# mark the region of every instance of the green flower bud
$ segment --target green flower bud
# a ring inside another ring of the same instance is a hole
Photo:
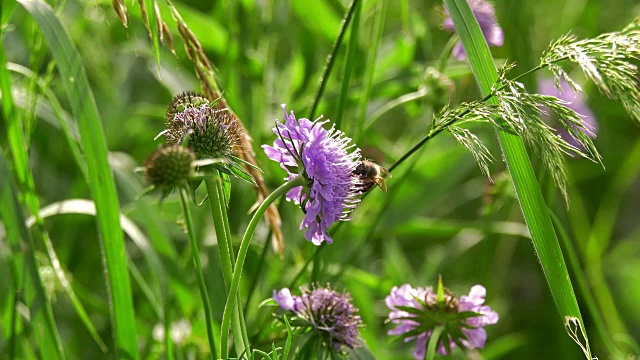
[[[165,194],[171,191],[176,187],[185,184],[191,174],[192,168],[191,162],[195,160],[195,156],[190,149],[179,146],[165,146],[152,154],[145,163],[146,175],[149,182],[155,187],[160,190]]]

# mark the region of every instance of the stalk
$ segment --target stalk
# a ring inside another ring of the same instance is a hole
[[[199,255],[199,250],[193,227],[192,219],[188,201],[188,196],[185,189],[181,187],[180,192],[181,202],[185,219],[192,255],[196,275],[200,293],[204,307],[206,320],[207,333],[212,359],[216,359],[215,343],[213,333],[213,320],[209,298],[207,292]]]
[[[230,289],[227,295],[227,300],[225,305],[221,327],[221,357],[224,359],[228,358],[228,333],[229,333],[231,310],[236,306],[236,302],[242,271],[244,263],[253,234],[258,223],[269,206],[281,196],[290,190],[305,183],[305,178],[298,176],[293,179],[285,183],[268,195],[261,205],[259,206],[249,223],[241,242],[237,259],[233,273]]]

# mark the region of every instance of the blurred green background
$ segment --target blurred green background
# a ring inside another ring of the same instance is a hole
[[[470,155],[448,134],[443,132],[395,171],[387,193],[375,189],[355,212],[353,221],[342,226],[301,284],[331,282],[334,289],[350,291],[367,327],[361,331],[367,347],[377,359],[410,359],[413,345],[390,341],[384,321],[388,312],[383,300],[393,285],[434,286],[440,273],[455,294],[466,294],[472,285],[483,284],[487,289],[487,303],[501,315],[499,324],[488,327],[488,342],[477,358],[496,359],[577,359],[583,356],[578,346],[567,336],[536,257],[504,167],[492,128],[485,126],[473,128],[497,159],[491,168],[494,184],[484,177]],[[165,108],[175,93],[201,89],[164,1],[158,3],[174,39],[177,58],[164,46],[159,66],[136,4],[129,3],[129,28],[124,28],[108,1],[67,1],[55,7],[82,56],[103,122],[123,212],[139,225],[153,246],[143,250],[127,239],[127,249],[135,272],[132,281],[139,344],[143,358],[163,358],[163,343],[153,338],[154,327],[162,322],[158,309],[160,287],[149,280],[154,269],[145,261],[144,251],[158,253],[169,276],[171,318],[187,320],[193,330],[176,347],[177,358],[204,358],[208,351],[204,317],[190,258],[188,240],[181,227],[179,199],[172,195],[160,205],[156,197],[141,196],[146,185],[142,176],[133,172],[161,142],[152,140],[163,129]],[[363,1],[357,42],[348,31],[317,113],[335,121],[343,101],[342,130],[355,139],[365,155],[388,167],[427,133],[433,115],[441,106],[480,98],[468,64],[450,58],[441,72],[451,81],[429,81],[429,68],[438,67],[441,53],[451,34],[442,30],[443,4],[437,1]],[[637,355],[640,336],[640,203],[640,131],[620,105],[605,98],[576,71],[600,127],[596,142],[606,169],[582,159],[567,158],[571,200],[568,210],[537,158],[531,157],[549,204],[567,233],[583,272],[572,277],[595,356],[610,359],[606,344]],[[248,128],[267,183],[272,189],[280,184],[285,173],[262,153],[258,145],[274,142],[273,121],[282,118],[280,104],[285,103],[300,117],[308,117],[319,79],[349,3],[341,0],[232,0],[226,1],[175,1],[175,5],[213,63],[226,100]],[[638,0],[494,1],[499,23],[505,32],[505,46],[492,49],[497,63],[516,61],[515,75],[536,66],[541,53],[553,40],[570,31],[581,39],[621,29],[640,13]],[[29,156],[42,206],[73,198],[91,198],[88,187],[62,135],[50,103],[24,75],[13,72],[14,100],[34,123]],[[246,263],[241,293],[245,299],[253,281],[258,283],[246,311],[249,332],[256,345],[269,349],[272,341],[282,342],[283,331],[271,327],[273,307],[258,307],[274,288],[286,287],[316,249],[297,228],[303,213],[290,203],[280,205],[287,248],[283,259],[269,249],[261,272],[255,274],[269,229],[265,223],[258,229]],[[45,220],[56,251],[75,289],[103,339],[111,346],[107,295],[94,218],[82,215],[61,215]],[[40,30],[19,5],[5,31],[4,47],[12,68],[27,67],[47,83],[65,110],[68,103]],[[81,324],[74,309],[52,277],[42,248],[42,275],[48,283],[57,323],[68,358],[106,358]],[[214,313],[219,322],[224,304],[222,278],[208,206],[200,206],[194,213]],[[256,198],[251,186],[234,181],[229,214],[232,232],[237,243],[249,220],[247,212]],[[4,239],[0,244],[0,308],[8,309],[9,253]],[[586,306],[590,298],[608,330],[604,335],[594,329],[594,314]],[[351,77],[345,82],[347,46],[355,46]],[[0,119],[0,145],[7,150],[6,119]],[[27,330],[21,351],[28,359],[33,335]],[[538,77],[551,76],[546,70],[522,80],[532,90]],[[7,354],[7,334],[0,334],[0,359]],[[575,276],[583,276],[587,288],[577,288]],[[347,98],[339,96],[347,85]]]

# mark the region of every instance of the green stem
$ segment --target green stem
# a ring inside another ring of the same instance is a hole
[[[440,340],[440,338],[444,330],[444,326],[439,325],[434,328],[431,334],[431,336],[427,345],[427,349],[426,350],[424,360],[433,360],[437,352],[437,346]]]
[[[226,211],[226,203],[225,203],[220,175],[216,170],[212,173],[208,173],[205,177],[205,182],[209,197],[209,201],[218,243],[218,248],[220,256],[226,293],[228,293],[231,285],[232,273],[234,259],[233,250]],[[234,325],[233,330],[234,344],[239,355],[245,352],[248,347],[248,339],[245,335],[247,330],[243,331],[245,324],[244,320],[237,308],[232,312]],[[222,339],[216,346],[221,354],[228,352],[227,344],[222,345]],[[223,360],[229,356],[222,356]],[[225,337],[221,335],[221,339]]]
[[[213,333],[213,319],[211,309],[201,265],[198,246],[194,230],[190,211],[188,203],[188,196],[185,189],[180,189],[181,202],[185,219],[185,222],[190,243],[194,266],[200,293],[204,307],[206,320],[207,333],[212,359],[216,359],[215,343]]]
[[[244,353],[251,353],[243,309],[238,294],[238,298],[236,301],[236,308],[233,315],[234,326],[233,328],[234,342],[238,356]],[[223,222],[223,229],[229,251],[231,263],[231,266],[235,265],[235,257],[233,247],[227,210],[226,201],[224,198],[224,192],[221,175],[218,174],[215,179],[215,183],[218,196],[218,202]],[[226,282],[230,282],[231,277],[230,276]]]
[[[312,261],[313,262],[318,257],[323,249],[327,247],[326,242],[323,242],[320,246],[316,247],[316,249],[314,253],[307,261],[303,266],[298,273],[291,282],[289,286],[289,288],[294,288],[299,279],[300,279]],[[337,226],[341,224],[343,222],[339,222]]]
[[[347,13],[343,19],[338,37],[334,44],[331,52],[326,61],[314,98],[314,102],[311,109],[309,119],[313,119],[320,100],[322,96],[332,70],[336,61],[336,56],[342,42],[348,26],[352,18],[359,0],[353,0]]]
[[[282,195],[294,188],[298,186],[302,186],[305,182],[304,177],[298,176],[282,185],[267,196],[263,203],[259,206],[249,223],[241,242],[236,263],[234,269],[230,289],[227,295],[227,299],[224,310],[221,327],[221,357],[224,359],[228,358],[228,336],[230,323],[231,311],[236,305],[236,301],[243,267],[251,240],[256,227],[258,223],[269,206]]]
[[[438,60],[438,65],[437,70],[442,73],[447,67],[448,60],[455,45],[459,40],[459,37],[456,35],[452,35],[449,39],[445,45],[441,54]]]
[[[229,282],[231,278],[233,265],[232,264],[232,257],[230,253],[230,245],[228,244],[228,240],[223,230],[224,228],[224,222],[220,207],[220,196],[217,190],[216,177],[212,174],[208,173],[205,177],[205,182],[207,189],[211,211],[216,232],[221,261],[221,265],[225,282],[227,292],[230,286]]]
[[[351,31],[350,40],[347,47],[347,51],[343,76],[341,80],[342,84],[340,95],[338,99],[338,106],[336,114],[334,118],[334,123],[337,129],[344,131],[345,130],[342,124],[343,113],[347,103],[351,77],[354,67],[355,59],[357,55],[359,39],[358,37],[358,33],[360,22],[360,15],[362,6],[360,1],[355,6],[355,11],[353,17],[353,24],[351,27]],[[353,125],[349,130],[354,127]]]
[[[263,267],[265,263],[266,255],[271,244],[272,238],[273,233],[271,228],[270,228],[264,242],[264,245],[260,257],[258,264],[254,273],[253,279],[248,292],[246,301],[244,307],[244,313],[246,314],[249,309],[248,306],[257,286],[258,280],[260,276],[263,272]],[[285,203],[282,198],[281,198],[279,203],[277,207],[279,213],[282,209],[282,205]]]

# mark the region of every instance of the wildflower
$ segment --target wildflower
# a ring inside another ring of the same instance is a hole
[[[273,290],[273,298],[283,310],[291,311],[296,315],[292,324],[300,323],[302,328],[309,328],[335,351],[339,351],[344,347],[353,348],[362,346],[359,337],[359,328],[362,324],[360,316],[356,315],[358,310],[350,302],[351,298],[347,293],[339,294],[328,286],[326,288],[302,289],[302,296],[292,296],[288,288],[284,288],[279,291]]]
[[[584,94],[579,91],[572,88],[564,79],[560,79],[560,90],[555,84],[554,79],[541,79],[538,84],[538,91],[540,94],[557,97],[565,102],[567,107],[581,116],[585,128],[579,128],[586,135],[593,138],[597,132],[598,126],[595,116],[589,107],[587,106]],[[570,144],[578,148],[582,147],[579,142],[564,129],[559,130],[562,137]]]
[[[187,148],[180,146],[165,146],[152,154],[145,163],[145,173],[148,180],[154,187],[162,191],[164,195],[168,194],[174,188],[187,183],[192,171],[192,162],[195,158],[194,154]]]
[[[468,296],[455,297],[448,289],[442,288],[441,297],[438,296],[438,291],[434,292],[431,287],[414,289],[408,283],[399,287],[393,287],[389,296],[385,300],[386,304],[391,310],[388,320],[398,326],[388,331],[388,335],[398,335],[404,338],[404,342],[416,339],[416,346],[413,354],[416,359],[424,359],[428,342],[436,326],[441,326],[443,331],[438,343],[437,352],[443,355],[449,354],[452,348],[456,346],[472,349],[483,348],[487,337],[483,326],[497,323],[499,315],[488,306],[483,306],[486,294],[485,288],[480,285],[473,286]],[[440,281],[439,287],[443,287]]]
[[[476,18],[482,32],[489,46],[494,46],[499,47],[503,45],[504,39],[503,31],[497,22],[493,6],[489,3],[483,0],[468,0],[468,3]],[[453,52],[454,56],[459,60],[462,61],[466,59],[466,54],[464,50],[462,42],[458,42],[454,45]],[[446,30],[455,31],[453,21],[445,8],[447,15],[443,25]]]
[[[165,135],[168,145],[177,145],[185,143],[195,154],[199,159],[206,158],[224,158],[233,157],[234,149],[240,145],[240,127],[236,120],[227,109],[218,109],[212,108],[207,100],[202,96],[191,93],[184,93],[179,95],[174,99],[167,112],[167,128],[157,136]]]
[[[305,238],[316,245],[320,245],[323,241],[333,243],[326,229],[339,220],[348,221],[350,212],[358,205],[358,188],[360,181],[353,173],[360,160],[360,150],[354,147],[350,139],[334,127],[329,130],[323,129],[323,124],[327,122],[311,121],[305,118],[296,119],[292,110],[288,115],[283,104],[285,122],[276,125],[273,130],[278,137],[273,146],[263,145],[264,151],[270,159],[279,162],[281,167],[288,172],[287,181],[302,175],[308,181],[305,186],[296,187],[287,193],[286,199],[300,205],[305,215],[300,226],[301,230],[306,228]]]

